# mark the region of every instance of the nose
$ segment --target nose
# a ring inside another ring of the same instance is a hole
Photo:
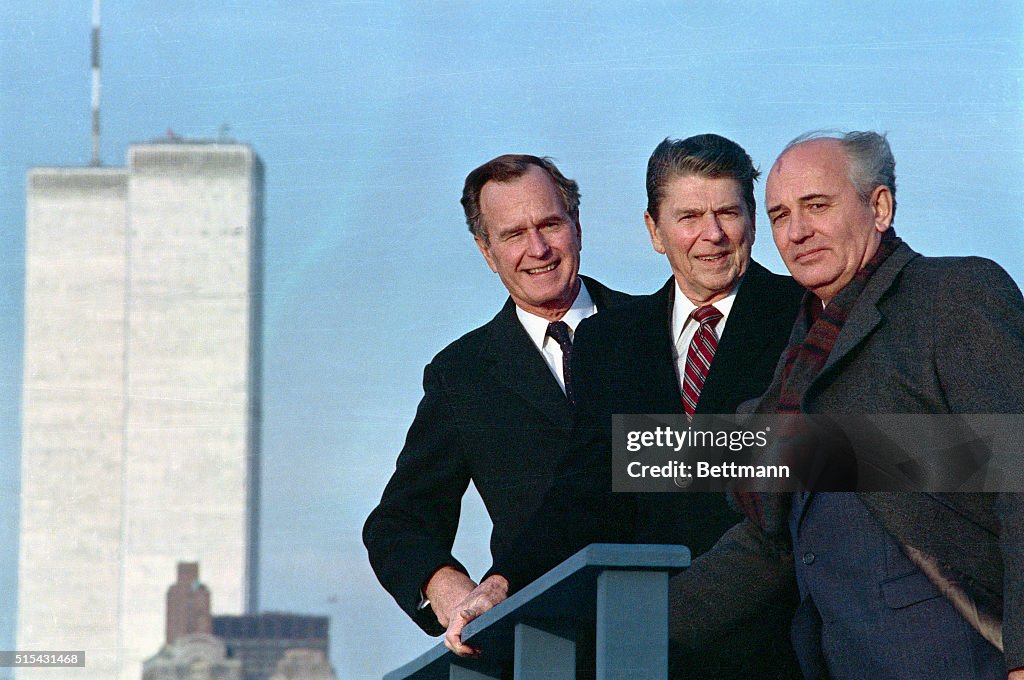
[[[550,251],[550,247],[540,229],[532,229],[528,231],[528,254],[532,257],[538,259],[542,259],[546,258]]]
[[[805,216],[802,211],[798,210],[793,212],[789,219],[786,231],[786,235],[789,240],[794,243],[799,243],[811,236],[812,232],[810,221]]]
[[[718,215],[711,211],[704,221],[703,228],[701,234],[701,239],[714,243],[719,243],[725,239],[725,233]]]

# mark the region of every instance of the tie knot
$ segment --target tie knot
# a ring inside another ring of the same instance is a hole
[[[570,329],[564,321],[550,322],[547,328],[547,335],[555,339],[563,350],[567,346],[571,346]]]
[[[709,325],[713,328],[724,315],[712,305],[706,305],[696,309],[691,316],[701,325]]]

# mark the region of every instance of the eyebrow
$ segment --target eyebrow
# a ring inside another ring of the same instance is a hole
[[[571,221],[571,218],[565,213],[555,212],[537,221],[537,225],[546,225]]]
[[[814,194],[809,194],[798,197],[797,202],[800,203],[805,203],[812,200],[819,199],[826,199],[831,200],[832,196],[833,195],[821,193],[812,193]],[[767,208],[766,212],[770,215],[774,212],[781,210],[784,206],[780,203]]]
[[[672,211],[672,216],[680,216],[692,214],[703,214],[709,210],[703,207],[681,207]],[[711,212],[720,212],[730,210],[740,210],[740,202],[737,201],[717,206],[712,206],[710,209]]]
[[[560,213],[552,213],[540,219],[536,222],[536,226],[543,226],[572,220]],[[519,222],[514,224],[495,227],[498,236],[522,230],[530,227]]]
[[[716,207],[712,207],[712,210],[718,212],[729,210],[740,210],[740,204],[739,200],[734,202],[729,203]]]

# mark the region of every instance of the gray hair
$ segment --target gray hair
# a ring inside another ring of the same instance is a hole
[[[838,141],[846,153],[848,161],[848,176],[862,200],[867,203],[876,186],[886,186],[892,195],[892,214],[894,218],[896,207],[896,197],[895,160],[885,134],[872,131],[861,131],[815,130],[798,136],[786,145],[783,154],[798,144],[816,139],[834,139]]]

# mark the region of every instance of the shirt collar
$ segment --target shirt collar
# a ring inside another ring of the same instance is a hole
[[[698,308],[680,289],[678,282],[675,282],[675,291],[672,318],[672,335],[673,341],[677,342],[682,334],[694,311]],[[734,303],[737,292],[742,282],[742,277],[725,298],[711,304],[727,318]]]
[[[560,320],[565,322],[573,333],[580,322],[596,312],[596,306],[592,300],[581,277],[580,280],[580,289],[575,300],[570,308]],[[526,311],[516,305],[516,314],[527,333],[538,348],[542,348],[545,342],[549,320]]]

